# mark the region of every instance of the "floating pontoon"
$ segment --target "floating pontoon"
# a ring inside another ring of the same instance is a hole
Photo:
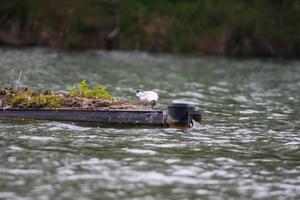
[[[147,126],[160,127],[173,127],[184,128],[193,127],[193,121],[200,122],[202,117],[201,113],[192,105],[188,104],[182,104],[174,103],[169,105],[167,111],[147,110],[137,110],[115,109],[74,109],[70,108],[64,109],[43,109],[21,108],[9,108],[0,110],[0,119],[27,119],[44,120],[63,121],[86,122],[94,122],[102,124],[111,125],[141,126],[143,125]]]

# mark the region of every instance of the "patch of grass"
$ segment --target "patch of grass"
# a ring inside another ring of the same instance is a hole
[[[88,87],[87,83],[84,79],[81,83],[75,85],[71,88],[70,93],[73,96],[77,97],[92,98],[106,100],[112,100],[116,99],[108,92],[107,92],[105,87],[101,85],[98,85],[92,88]]]
[[[0,88],[0,108],[29,108],[36,109],[47,108],[51,109],[68,108],[98,109],[130,109],[143,110],[151,108],[134,103],[125,100],[121,100],[117,99],[112,96],[106,91],[104,86],[98,85],[90,89],[85,81],[80,82],[82,83],[77,84],[71,89],[69,93],[56,93],[51,90],[34,91],[27,88],[20,88],[17,90],[13,88]]]
[[[61,107],[62,103],[62,97],[61,97],[57,95],[50,94],[34,93],[30,91],[26,91],[19,94],[13,95],[11,98],[11,102],[13,107],[26,108],[57,108]]]
[[[73,86],[69,94],[62,94],[54,93],[52,90],[36,91],[29,90],[28,88],[22,89],[17,90],[13,88],[0,88],[0,99],[7,99],[5,102],[6,106],[9,106],[17,108],[59,108],[67,106],[66,102],[79,102],[79,105],[84,106],[93,106],[93,101],[88,105],[85,100],[90,101],[95,100],[102,101],[102,100],[114,102],[115,98],[107,92],[104,86],[98,85],[92,88],[88,87],[87,83],[84,79],[82,82]],[[98,104],[99,107],[99,101]]]

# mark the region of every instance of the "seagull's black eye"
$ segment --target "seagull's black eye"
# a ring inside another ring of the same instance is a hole
[[[141,92],[141,90],[136,90],[136,94],[137,93]]]

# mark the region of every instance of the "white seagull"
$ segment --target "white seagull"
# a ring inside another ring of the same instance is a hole
[[[153,108],[156,104],[158,100],[158,98],[159,98],[157,93],[153,91],[146,91],[140,90],[136,90],[136,96],[139,97],[140,101],[146,104],[150,103],[150,104],[152,107]]]

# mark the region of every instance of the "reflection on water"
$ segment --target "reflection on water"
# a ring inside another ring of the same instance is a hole
[[[296,199],[300,197],[300,139],[299,134],[300,120],[300,62],[281,62],[253,60],[244,61],[210,58],[202,58],[162,55],[155,56],[143,53],[130,53],[93,51],[81,52],[67,52],[43,49],[0,49],[0,84],[4,84],[9,80],[12,68],[23,70],[22,85],[36,89],[49,88],[63,91],[84,79],[88,80],[93,84],[105,84],[114,95],[136,101],[134,93],[137,88],[157,90],[160,95],[159,108],[165,109],[167,104],[173,101],[187,102],[195,104],[204,112],[203,124],[189,130],[136,128],[111,128],[74,123],[18,120],[0,120],[0,148],[1,152],[0,163],[0,198],[9,199],[97,198],[106,199],[187,199],[228,198]]]

